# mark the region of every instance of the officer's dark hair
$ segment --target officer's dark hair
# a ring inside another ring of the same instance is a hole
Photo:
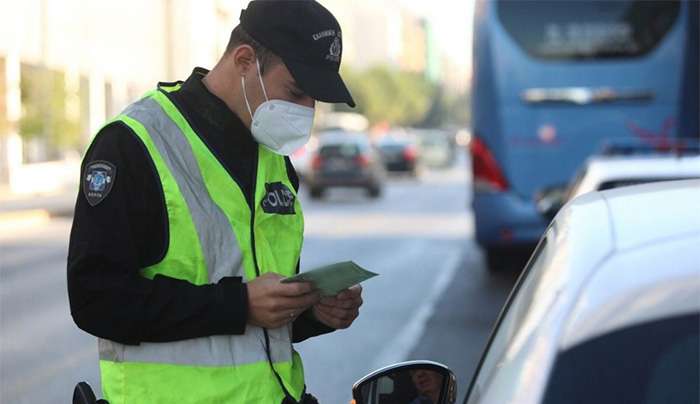
[[[248,45],[253,48],[260,63],[261,74],[264,73],[265,69],[281,62],[281,59],[271,51],[252,38],[239,24],[232,31],[225,53],[227,54],[232,51],[237,47],[241,45]]]

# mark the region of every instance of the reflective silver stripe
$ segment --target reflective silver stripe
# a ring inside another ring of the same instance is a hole
[[[154,99],[145,98],[127,107],[124,113],[144,126],[176,181],[192,216],[207,266],[210,282],[214,283],[226,276],[238,276],[245,277],[241,252],[234,232],[225,214],[210,197],[193,152],[184,134]],[[244,335],[207,337],[164,343],[143,343],[136,346],[122,344],[100,338],[98,343],[100,359],[118,362],[160,363],[199,366],[234,366],[267,361],[263,328],[248,325]],[[270,351],[273,362],[291,361],[293,354],[291,342],[291,325],[268,331],[270,339]]]
[[[117,362],[159,363],[198,366],[234,366],[267,361],[263,328],[248,325],[245,335],[235,336],[214,336],[164,343],[142,343],[138,345],[125,345],[105,339],[99,339],[98,344],[100,359]],[[273,362],[291,361],[293,352],[290,340],[290,326],[269,330],[271,355]]]
[[[224,276],[244,276],[241,253],[236,237],[226,216],[219,207],[210,197],[191,147],[184,134],[154,99],[149,97],[132,104],[123,113],[136,120],[144,126],[174,177],[187,204],[195,226],[207,266],[210,283],[216,283]]]

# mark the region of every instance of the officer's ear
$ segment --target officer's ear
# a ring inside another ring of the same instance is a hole
[[[250,69],[255,69],[256,54],[254,49],[249,45],[243,44],[236,47],[230,51],[228,57],[230,57],[237,72],[239,76],[243,76],[247,74]]]

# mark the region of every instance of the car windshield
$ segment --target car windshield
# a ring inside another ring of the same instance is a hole
[[[670,30],[676,20],[680,10],[680,3],[676,1],[641,1],[625,0],[603,1],[578,0],[566,1],[511,1],[501,0],[498,4],[498,15],[504,27],[518,45],[531,55],[546,59],[585,59],[624,58],[644,55],[657,46]]]
[[[542,403],[546,404],[563,403],[575,404],[582,403],[610,404],[627,403],[659,404],[664,403],[697,403],[700,390],[700,313],[694,313],[633,326],[612,332],[577,345],[559,354],[555,362]]]

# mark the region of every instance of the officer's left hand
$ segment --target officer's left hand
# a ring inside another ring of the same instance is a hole
[[[363,302],[361,285],[356,285],[341,292],[335,296],[322,298],[320,302],[313,306],[313,313],[317,320],[331,328],[338,329],[344,329],[349,327],[359,315],[359,309]]]

